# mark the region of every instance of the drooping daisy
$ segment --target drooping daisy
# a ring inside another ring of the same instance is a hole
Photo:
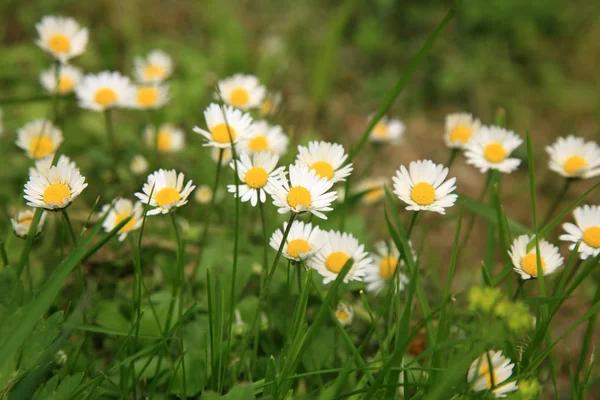
[[[119,231],[119,241],[124,241],[129,232],[139,229],[143,222],[143,217],[144,209],[141,202],[137,201],[135,203],[129,199],[119,198],[112,204],[108,204],[104,205],[100,213],[100,217],[106,216],[102,225],[105,232],[110,232],[118,225],[127,218],[132,217]]]
[[[571,223],[567,223],[563,224],[563,229],[567,232],[558,238],[563,241],[574,242],[569,247],[570,250],[574,250],[577,242],[581,241],[578,250],[580,254],[580,258],[585,260],[589,257],[594,257],[600,254],[600,207],[596,205],[584,205],[575,209],[573,213],[575,224]]]
[[[259,121],[254,123],[254,129],[253,133],[249,139],[238,143],[237,148],[239,152],[246,152],[250,154],[261,151],[268,151],[275,155],[281,156],[286,153],[289,140],[280,126],[276,125],[271,126],[265,121]]]
[[[165,105],[170,100],[168,84],[153,84],[151,85],[139,85],[129,92],[131,96],[127,101],[130,107],[143,110],[156,109]]]
[[[116,107],[128,107],[131,98],[136,95],[134,93],[134,88],[131,84],[129,78],[117,72],[103,71],[97,74],[86,74],[80,84],[76,87],[75,91],[80,107],[96,111],[102,111]]]
[[[59,73],[60,75],[58,81],[58,95],[66,95],[71,94],[83,78],[83,74],[81,69],[69,64],[60,65]],[[56,71],[56,67],[52,65],[49,69],[45,70],[40,73],[40,82],[45,91],[49,94],[53,94],[57,91]]]
[[[282,250],[282,255],[289,260],[297,261],[306,260],[313,256],[320,248],[323,244],[323,233],[318,227],[311,224],[296,220],[293,222]],[[282,229],[277,229],[270,238],[270,246],[277,251],[279,248],[283,239],[284,233],[289,223],[285,222]]]
[[[144,131],[144,136],[146,144],[149,148],[156,148],[159,152],[166,153],[179,151],[183,149],[185,142],[185,135],[183,131],[172,124],[167,123],[160,126],[158,130],[158,137],[156,137],[154,126],[148,125]]]
[[[334,281],[348,260],[352,259],[353,263],[351,268],[344,278],[344,282],[355,280],[360,281],[366,275],[366,270],[372,262],[372,259],[355,237],[348,233],[342,233],[335,231],[329,231],[324,233],[324,237],[323,244],[315,256],[309,259],[308,265],[324,277],[324,284]]]
[[[25,125],[17,131],[17,138],[16,142],[17,146],[24,150],[30,159],[38,160],[54,154],[63,141],[63,136],[61,131],[48,120],[39,119]]]
[[[408,171],[405,166],[401,166],[393,179],[394,185],[394,193],[403,201],[408,205],[405,209],[416,211],[425,210],[437,212],[441,214],[445,214],[445,208],[453,206],[458,196],[452,193],[455,189],[456,178],[451,178],[446,180],[449,170],[440,164],[436,164],[429,160],[411,161]]]
[[[266,91],[265,87],[261,85],[257,77],[252,75],[236,74],[220,81],[219,80],[218,87],[220,95],[224,102],[234,107],[242,110],[246,110],[259,107],[265,96]]]
[[[215,147],[211,149],[211,158],[216,165],[219,161],[220,153],[222,151],[221,161],[220,165],[221,167],[225,165],[230,163],[232,159],[232,153],[231,148],[219,148]]]
[[[402,268],[398,273],[398,287],[401,292],[408,282],[407,276],[401,271],[404,267],[404,261],[400,259],[400,253],[394,243],[389,243],[382,241],[375,244],[376,253],[373,256],[373,262],[365,271],[364,281],[367,285],[366,289],[370,292],[379,293],[385,286],[393,280],[397,267]]]
[[[278,178],[269,182],[267,191],[272,195],[273,203],[278,208],[278,212],[282,214],[289,212],[300,213],[309,212],[318,217],[324,219],[328,219],[322,212],[333,210],[330,206],[337,196],[335,191],[329,191],[333,185],[333,183],[316,175],[315,171],[310,170],[306,167],[291,165],[289,168],[289,181],[282,169]]]
[[[36,42],[39,47],[51,54],[62,63],[66,63],[70,59],[84,53],[88,40],[88,32],[87,28],[82,28],[74,19],[65,17],[55,16],[45,16],[36,26],[39,38]]]
[[[207,185],[201,185],[196,188],[194,195],[194,200],[200,204],[209,204],[211,201],[213,196],[213,192],[211,188]]]
[[[523,140],[513,132],[497,126],[482,126],[477,133],[465,146],[465,156],[467,159],[467,163],[476,166],[483,174],[491,169],[499,171],[503,173],[510,173],[517,169],[522,160],[515,158],[509,158],[512,152],[522,144]]]
[[[249,114],[243,112],[230,106],[224,106],[222,109],[219,105],[212,103],[208,107],[204,112],[205,119],[208,130],[201,129],[197,126],[193,128],[193,131],[202,135],[208,141],[203,145],[221,148],[226,148],[231,146],[231,141],[236,145],[239,141],[248,139],[252,136],[254,128],[253,121]]]
[[[385,196],[385,186],[389,183],[389,179],[386,177],[380,177],[376,178],[368,178],[358,183],[354,191],[356,193],[364,193],[360,199],[361,203],[368,205],[372,205],[377,203],[382,200]]]
[[[453,113],[447,115],[445,121],[445,129],[444,140],[447,146],[454,149],[465,149],[466,145],[477,133],[481,126],[480,121],[468,113]]]
[[[259,110],[259,115],[263,118],[267,117],[272,116],[277,113],[282,100],[282,96],[280,92],[268,92],[263,100],[260,105]]]
[[[520,274],[522,279],[526,280],[532,278],[536,278],[538,274],[537,265],[537,257],[536,246],[529,251],[527,249],[529,243],[533,240],[534,236],[522,235],[515,239],[509,252],[513,265],[515,271]],[[564,260],[557,247],[544,240],[539,240],[541,266],[544,276],[551,274],[558,268],[562,266]]]
[[[473,391],[481,391],[491,389],[496,398],[505,398],[507,394],[518,389],[518,384],[514,381],[503,385],[501,384],[510,378],[514,365],[511,360],[503,356],[501,351],[488,351],[472,362],[467,375],[467,380]]]
[[[171,57],[163,51],[159,50],[153,50],[145,57],[136,57],[134,62],[135,64],[135,76],[137,81],[143,83],[159,83],[171,76],[173,69],[173,63]]]
[[[369,136],[369,140],[376,143],[386,143],[397,144],[401,142],[405,132],[405,124],[400,119],[396,118],[387,119],[389,118],[387,116],[383,116],[374,127]],[[369,116],[370,121],[374,116]]]
[[[66,208],[88,186],[85,182],[85,177],[81,175],[79,169],[72,163],[63,163],[50,167],[45,174],[30,175],[29,179],[24,188],[24,198],[28,201],[27,205],[31,207],[42,208],[49,210],[56,210]]]
[[[148,162],[142,155],[138,154],[132,158],[130,165],[130,169],[134,175],[141,175],[147,172],[149,166]]]
[[[14,218],[11,218],[11,222],[15,235],[21,238],[26,238],[29,232],[30,227],[34,217],[34,210],[30,209],[25,209],[18,212]],[[43,211],[40,217],[36,230],[36,234],[39,234],[42,230],[47,215],[47,211]]]
[[[161,213],[165,214],[175,208],[180,207],[186,204],[188,197],[195,187],[190,179],[184,187],[184,173],[177,174],[176,170],[168,170],[160,169],[148,176],[147,183],[144,184],[142,189],[143,193],[134,193],[142,202],[156,208],[147,212],[148,215],[155,215]]]
[[[328,180],[333,183],[344,180],[353,171],[352,162],[342,167],[348,156],[345,152],[342,145],[338,144],[321,141],[322,142],[309,142],[308,147],[298,146],[298,154],[296,160],[296,165],[307,167],[315,171],[317,175]]]
[[[284,167],[276,168],[279,157],[272,155],[268,152],[258,152],[253,155],[252,159],[245,153],[241,153],[239,161],[234,161],[237,165],[237,172],[240,182],[237,191],[242,202],[250,201],[252,206],[256,206],[258,202],[264,203],[267,199],[267,184],[278,177]],[[228,185],[228,191],[236,196],[236,185]],[[232,169],[236,169],[232,161],[230,165]]]
[[[336,309],[335,313],[336,317],[342,326],[347,326],[351,324],[353,319],[354,312],[352,307],[344,303],[339,303]]]
[[[588,179],[600,175],[600,146],[596,143],[592,141],[587,142],[582,138],[571,135],[565,138],[561,137],[551,146],[545,148],[550,157],[549,164],[549,168],[563,176],[569,178]]]

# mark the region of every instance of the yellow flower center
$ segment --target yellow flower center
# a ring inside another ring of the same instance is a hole
[[[48,41],[48,45],[54,53],[65,53],[69,51],[71,47],[70,40],[68,37],[61,33],[57,33],[50,37]]]
[[[159,131],[156,145],[158,150],[161,152],[166,152],[170,150],[172,145],[171,135],[166,131]]]
[[[306,254],[311,250],[311,247],[307,241],[303,239],[295,239],[288,242],[287,253],[288,255],[297,259],[301,253]]]
[[[486,380],[486,388],[489,389],[492,387],[492,376],[493,374],[493,383],[496,387],[498,384],[498,377],[495,370],[492,375],[490,371],[489,366],[487,361],[484,361],[480,367],[479,371],[481,376],[485,378]]]
[[[343,309],[339,309],[338,311],[337,309],[336,315],[337,319],[341,322],[347,322],[350,317],[350,315]]]
[[[266,185],[268,178],[268,173],[264,168],[260,167],[253,167],[248,170],[245,177],[245,181],[248,186],[252,188],[257,189],[264,187]]]
[[[75,82],[70,78],[66,76],[61,76],[59,79],[58,90],[60,94],[67,94],[73,91],[75,84]]]
[[[387,124],[385,124],[380,122],[375,125],[375,126],[373,130],[373,135],[378,138],[386,138],[388,135],[388,129]]]
[[[246,105],[248,103],[249,99],[249,94],[247,90],[243,88],[235,88],[231,93],[230,97],[230,101],[234,106],[238,107],[242,107]]]
[[[330,271],[334,273],[339,273],[349,259],[348,255],[343,252],[333,252],[326,258],[326,268]]]
[[[31,222],[32,222],[33,218],[32,216],[27,216],[18,220],[18,223],[23,225],[30,226]]]
[[[600,246],[600,226],[593,226],[586,229],[583,234],[583,241],[588,245],[591,247],[595,248],[599,248]]]
[[[50,138],[44,135],[37,135],[31,140],[29,148],[29,152],[33,158],[38,159],[42,158],[54,152],[54,144]]]
[[[135,225],[135,217],[132,216],[132,218],[121,228],[119,232],[124,233],[129,231],[133,229]],[[123,212],[119,214],[118,214],[115,219],[115,226],[119,225],[122,221],[131,216],[132,215],[131,214],[127,212]]]
[[[312,201],[312,197],[309,190],[301,186],[294,186],[289,190],[287,198],[288,204],[293,208],[300,206],[309,207]]]
[[[470,128],[465,126],[459,125],[452,130],[449,136],[450,142],[455,143],[460,143],[465,144],[470,140],[472,136],[472,132]]]
[[[159,98],[159,93],[156,87],[147,86],[149,87],[140,87],[137,92],[137,99],[138,103],[143,107],[150,107],[155,106]]]
[[[567,174],[567,175],[572,176],[576,175],[579,171],[581,169],[587,166],[588,164],[585,159],[579,156],[570,156],[566,161],[564,165],[564,169]]]
[[[334,173],[334,169],[331,164],[325,161],[317,161],[311,165],[311,169],[315,171],[317,175],[321,177],[322,178],[326,178],[329,180],[333,178]]]
[[[411,192],[411,196],[412,200],[416,202],[419,205],[428,205],[432,204],[435,200],[436,195],[435,190],[432,185],[426,182],[419,182],[412,188]]]
[[[484,156],[486,160],[492,163],[499,163],[503,161],[508,155],[504,147],[499,143],[490,143],[485,147],[484,152]]]
[[[157,204],[161,207],[168,205],[180,200],[180,193],[176,189],[169,187],[165,187],[156,193],[155,198]]]
[[[534,277],[537,277],[537,257],[534,252],[530,252],[524,256],[521,260],[521,266],[524,271],[528,274]],[[540,255],[541,263],[541,270],[544,272],[546,264],[544,259]]]
[[[109,88],[102,88],[96,91],[95,98],[95,102],[105,107],[109,107],[117,101],[117,94],[113,89]]]
[[[266,150],[268,149],[268,143],[267,138],[263,135],[258,135],[249,141],[249,147],[252,151],[256,152]]]
[[[63,183],[55,183],[48,186],[44,191],[43,199],[45,204],[57,204],[62,207],[65,203],[66,199],[70,198],[71,194],[70,187]]]
[[[231,140],[235,142],[236,136],[236,132],[234,128],[224,123],[216,125],[213,129],[211,133],[214,141],[223,144],[230,143],[230,134],[231,136]]]
[[[261,116],[265,116],[269,114],[271,110],[272,106],[272,103],[270,99],[265,99],[261,104],[259,108],[259,111]]]
[[[166,73],[165,69],[159,66],[153,65],[149,65],[145,68],[144,73],[147,79],[162,78],[163,78]]]
[[[393,277],[398,262],[398,258],[390,256],[386,256],[382,258],[382,259],[379,265],[379,273],[382,278],[387,281]]]
[[[365,200],[370,203],[373,203],[381,199],[384,195],[385,194],[384,189],[378,188],[379,189],[374,189],[369,191],[369,192],[364,195]]]

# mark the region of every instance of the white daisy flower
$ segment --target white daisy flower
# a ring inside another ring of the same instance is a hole
[[[570,250],[574,250],[577,242],[581,242],[578,249],[580,254],[580,258],[585,260],[589,257],[594,257],[600,254],[600,207],[596,205],[584,205],[575,209],[573,213],[575,224],[571,223],[567,223],[563,224],[563,229],[567,232],[558,238],[563,241],[574,242],[569,247]]]
[[[170,100],[169,89],[168,85],[164,84],[154,84],[152,85],[139,85],[129,92],[130,96],[127,101],[129,107],[142,110],[155,109],[162,107]]]
[[[342,326],[347,326],[351,324],[354,316],[354,311],[352,307],[344,303],[339,303],[336,309],[335,314],[336,317]]]
[[[549,168],[563,176],[569,178],[588,179],[600,175],[600,146],[596,143],[592,141],[587,142],[582,138],[571,135],[565,138],[561,137],[551,146],[545,148],[550,157],[549,164]]]
[[[75,91],[80,107],[96,111],[102,111],[116,107],[128,107],[131,100],[135,94],[135,89],[131,84],[129,78],[116,72],[103,71],[97,74],[87,74],[76,88]]]
[[[186,205],[188,197],[195,187],[190,179],[184,187],[184,173],[177,174],[176,170],[168,170],[160,169],[148,176],[147,183],[144,184],[142,189],[143,193],[134,193],[142,202],[156,208],[147,212],[148,215],[166,214],[173,209]]]
[[[65,17],[55,16],[44,16],[40,22],[35,26],[40,38],[35,42],[39,47],[51,54],[62,63],[66,63],[70,59],[84,53],[88,40],[88,30],[81,27],[74,19]]]
[[[30,209],[25,209],[18,212],[14,218],[11,218],[11,222],[15,235],[21,238],[26,238],[29,232],[30,227],[34,217],[34,210]],[[36,230],[36,234],[41,233],[45,220],[47,216],[47,211],[42,211]]]
[[[277,113],[281,104],[282,98],[281,92],[268,92],[263,100],[260,105],[259,110],[259,115],[264,118],[271,116]]]
[[[134,202],[128,199],[123,198],[119,198],[112,204],[108,204],[104,205],[99,215],[101,219],[106,215],[102,226],[105,232],[110,232],[118,225],[127,218],[132,217],[119,231],[119,241],[124,241],[129,232],[139,229],[143,222],[143,217],[144,209],[142,203],[138,201]]]
[[[491,169],[499,171],[503,173],[510,173],[516,170],[522,161],[516,158],[509,158],[512,152],[522,144],[523,140],[513,132],[497,126],[482,126],[477,133],[465,146],[465,155],[468,164],[475,165],[483,174]]]
[[[282,255],[289,260],[297,261],[306,260],[313,256],[320,248],[324,239],[322,231],[316,226],[314,226],[310,223],[305,223],[297,220],[293,222],[282,250]],[[282,241],[285,230],[287,229],[288,223],[284,221],[283,229],[277,229],[272,235],[269,243],[272,248],[278,251]]]
[[[201,185],[196,188],[196,189],[194,193],[194,200],[200,204],[209,204],[211,201],[213,196],[213,192],[211,188],[207,185]]]
[[[203,145],[221,148],[225,148],[230,147],[231,143],[237,144],[239,141],[248,139],[252,136],[254,128],[252,119],[249,114],[244,113],[239,110],[229,106],[220,107],[219,105],[212,103],[208,107],[204,112],[205,119],[208,130],[201,129],[197,126],[193,128],[193,131],[202,135],[208,141]]]
[[[215,147],[211,149],[211,158],[216,165],[219,161],[220,153],[220,151],[224,151],[221,157],[221,161],[220,165],[221,167],[225,165],[230,163],[232,159],[232,153],[231,148],[221,148]]]
[[[376,143],[387,143],[396,144],[401,143],[406,128],[404,123],[400,119],[396,118],[387,119],[389,118],[387,116],[383,116],[374,127],[369,136],[369,140]],[[368,120],[372,120],[373,116],[372,114]]]
[[[453,206],[458,196],[452,193],[455,189],[456,178],[451,178],[446,180],[449,170],[440,164],[436,164],[429,160],[411,161],[408,170],[402,165],[393,178],[394,185],[394,193],[403,201],[407,204],[406,210],[411,210],[416,211],[425,210],[437,212],[441,214],[445,214],[445,208]]]
[[[383,240],[375,244],[376,253],[373,256],[373,263],[368,266],[365,270],[365,276],[363,280],[367,285],[366,290],[370,292],[379,293],[387,284],[393,280],[397,266],[404,270],[405,265],[404,261],[400,259],[400,253],[394,243],[388,243]],[[403,272],[399,271],[398,276],[398,287],[401,292],[408,283],[408,278]]]
[[[537,268],[537,254],[535,245],[529,252],[527,249],[528,245],[534,238],[534,236],[522,235],[515,239],[509,252],[513,265],[515,271],[520,274],[522,279],[526,280],[532,278],[536,278],[538,273]],[[563,265],[564,260],[560,253],[558,248],[545,240],[539,240],[541,266],[544,276],[551,274],[558,268]]]
[[[315,171],[317,175],[328,180],[333,183],[344,180],[353,171],[352,162],[342,167],[348,156],[345,152],[342,145],[338,144],[321,141],[322,142],[309,142],[308,147],[298,146],[298,154],[296,160],[296,165],[307,167]]]
[[[147,126],[144,131],[144,137],[146,144],[149,148],[155,148],[162,153],[176,152],[183,149],[185,142],[185,135],[182,129],[180,129],[174,125],[166,123],[161,125],[158,130],[158,139],[155,134],[155,128],[151,125]]]
[[[138,154],[132,158],[130,165],[130,169],[134,175],[141,175],[147,172],[149,166],[148,162],[142,155]]]
[[[31,207],[42,208],[49,210],[56,210],[66,208],[88,185],[77,167],[72,163],[65,162],[51,167],[44,173],[30,175],[29,179],[24,188],[24,198],[28,201],[27,205]]]
[[[379,177],[377,178],[368,178],[358,183],[353,191],[356,194],[360,193],[364,193],[360,199],[361,203],[368,205],[372,205],[377,203],[382,200],[385,196],[385,188],[389,181],[388,177]]]
[[[261,85],[257,77],[252,75],[236,74],[218,82],[218,88],[220,96],[225,103],[242,110],[246,110],[259,107],[264,99],[266,92],[265,87]],[[215,98],[219,98],[218,92]]]
[[[80,83],[83,77],[83,73],[81,69],[69,64],[64,64],[60,66],[58,84],[58,95],[67,95],[72,93],[77,85]],[[53,64],[49,69],[45,70],[40,73],[40,83],[46,92],[51,95],[55,94],[57,89],[56,72],[56,68]]]
[[[352,266],[344,278],[345,283],[353,280],[360,281],[366,275],[366,269],[372,264],[372,259],[364,249],[364,245],[359,244],[358,240],[352,235],[348,233],[342,233],[335,231],[324,232],[324,237],[323,244],[315,256],[308,260],[308,265],[324,277],[324,284],[334,281],[349,259],[353,260]]]
[[[328,219],[322,212],[333,210],[330,206],[337,196],[335,191],[329,191],[334,184],[325,178],[319,178],[314,171],[307,168],[294,165],[289,166],[289,182],[283,170],[280,170],[280,174],[278,178],[268,182],[267,192],[270,193],[273,199],[273,204],[278,208],[278,212],[282,214],[289,212],[298,213],[309,212],[322,219]]]
[[[63,141],[63,136],[61,130],[55,126],[48,120],[39,119],[25,125],[17,131],[17,136],[16,145],[25,151],[28,157],[34,160],[38,160],[50,156],[55,153],[57,149]]]
[[[267,186],[269,182],[277,178],[280,173],[284,168],[283,167],[275,168],[280,157],[272,155],[268,152],[258,152],[253,155],[252,159],[245,153],[241,153],[239,161],[233,161],[237,163],[237,173],[241,184],[238,186],[237,191],[242,202],[250,201],[252,206],[255,207],[259,201],[265,204],[267,197]],[[236,185],[228,185],[228,191],[236,196]],[[235,171],[235,166],[232,161],[230,165]]]
[[[143,83],[159,83],[171,76],[173,69],[173,63],[171,57],[163,51],[159,50],[153,50],[145,57],[136,57],[134,62],[135,64],[135,76],[137,81]]]
[[[515,381],[502,385],[500,385],[511,377],[514,366],[511,360],[503,356],[501,351],[488,351],[472,362],[467,375],[467,380],[473,391],[481,391],[491,389],[496,398],[505,398],[507,394],[518,389],[518,385]]]
[[[453,113],[447,115],[445,121],[445,130],[444,139],[445,143],[449,148],[458,149],[465,149],[466,145],[477,133],[481,126],[480,121],[468,113]]]
[[[276,125],[271,126],[265,121],[259,121],[254,123],[254,129],[253,133],[249,139],[239,142],[236,148],[240,153],[243,152],[250,154],[261,151],[268,151],[275,155],[281,156],[286,153],[289,140],[280,126]]]

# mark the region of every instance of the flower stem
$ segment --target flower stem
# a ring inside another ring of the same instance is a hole
[[[475,220],[475,214],[470,214],[469,220],[467,226],[466,232],[464,238],[460,247],[459,246],[459,251],[465,248],[466,244],[467,244],[472,232],[474,226]],[[478,202],[481,203],[484,199],[487,192],[491,184],[494,175],[493,170],[489,171],[486,181],[478,198]]]
[[[112,118],[112,114],[110,109],[106,109],[104,112],[107,135],[112,151],[115,163],[115,169],[116,167],[116,163],[118,159],[118,149],[116,141],[114,134],[114,128]]]
[[[263,234],[263,268],[267,269],[268,261],[268,245],[269,247],[268,240],[267,228],[266,224],[264,207],[263,203],[259,201],[259,205]]]
[[[411,218],[407,232],[407,238],[410,238],[411,234],[412,231],[415,225],[417,219],[420,213],[417,211],[415,212],[414,212]]]
[[[55,63],[55,79],[56,87],[52,97],[53,120],[56,125],[59,117],[59,91],[61,63],[57,60]]]
[[[451,151],[449,158],[445,166],[449,169],[450,169],[453,163],[454,162],[459,151],[457,148],[452,148]]]
[[[554,201],[552,205],[549,209],[543,221],[542,226],[545,226],[550,220],[553,214],[554,214],[561,203],[571,184],[572,180],[567,178],[556,196]]]
[[[69,216],[65,207],[61,211],[68,230],[70,234],[74,248],[77,244],[77,237],[74,230]],[[82,299],[84,294],[85,288],[85,284],[83,276],[82,267],[81,263],[78,263],[77,269],[78,271],[78,276],[80,283],[80,288]],[[84,307],[83,317],[85,322],[87,320],[86,315],[85,309]]]

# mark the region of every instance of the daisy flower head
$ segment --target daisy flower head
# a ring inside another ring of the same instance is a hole
[[[129,78],[118,72],[103,71],[97,74],[87,74],[75,89],[75,91],[80,107],[96,111],[104,111],[111,108],[118,107],[128,107],[131,100],[135,95],[135,89],[130,82]]]
[[[355,280],[360,281],[366,275],[366,270],[372,262],[372,259],[364,248],[352,234],[333,231],[324,232],[324,237],[323,244],[317,253],[308,261],[308,265],[324,277],[323,282],[326,284],[335,280],[347,261],[352,260],[353,264],[344,278],[345,283]]]
[[[63,136],[61,130],[55,126],[48,120],[39,119],[25,125],[17,131],[17,136],[16,145],[25,151],[28,157],[34,160],[38,160],[53,155],[63,141]]]
[[[30,175],[24,189],[24,197],[29,207],[43,208],[47,210],[58,210],[66,208],[88,185],[78,168],[71,162],[63,162],[49,168],[43,173],[34,174]]]
[[[58,90],[58,95],[66,95],[71,94],[83,78],[83,74],[81,69],[69,64],[64,64],[60,66],[59,71],[58,85],[57,86],[56,71],[56,66],[52,66],[48,69],[41,72],[40,75],[40,82],[45,91],[49,94],[53,94]]]
[[[196,126],[193,131],[203,136],[207,142],[203,145],[221,148],[226,148],[231,146],[231,141],[235,145],[240,141],[250,139],[254,130],[253,121],[249,114],[243,112],[230,106],[226,106],[222,107],[212,102],[204,112],[205,119],[208,130],[202,129]]]
[[[404,261],[400,259],[400,253],[394,243],[382,241],[375,244],[375,248],[376,252],[373,256],[373,263],[366,267],[364,281],[367,285],[366,290],[370,292],[379,293],[385,286],[393,280],[398,267],[404,269]],[[408,277],[400,271],[398,273],[398,288],[401,292],[408,283]]]
[[[449,207],[453,206],[458,196],[452,193],[455,189],[456,178],[451,178],[446,180],[449,170],[440,164],[436,164],[429,160],[411,161],[408,170],[405,166],[401,166],[393,180],[394,193],[403,201],[407,204],[406,210],[410,210],[417,211],[426,210],[445,214],[445,209]]]
[[[364,193],[360,200],[362,204],[368,205],[372,205],[377,203],[382,200],[385,196],[385,188],[389,181],[388,177],[380,177],[376,178],[368,178],[358,183],[354,192],[357,193]]]
[[[134,89],[129,91],[130,97],[127,102],[131,108],[139,109],[142,110],[157,109],[165,105],[170,100],[168,84],[149,84],[147,85],[137,85]]]
[[[308,143],[308,147],[302,146],[298,146],[298,154],[296,160],[296,165],[307,167],[316,172],[317,175],[333,183],[340,181],[344,181],[347,176],[349,176],[353,169],[352,162],[342,167],[348,156],[345,152],[342,145],[334,143],[330,143],[322,141],[320,142],[313,141]]]
[[[34,217],[34,211],[31,209],[25,209],[18,212],[14,218],[11,218],[11,222],[13,229],[15,235],[20,238],[26,238],[29,232],[30,227]],[[36,235],[41,233],[45,220],[47,216],[47,211],[42,211],[36,230]]]
[[[108,204],[104,205],[99,215],[101,218],[105,217],[102,225],[105,232],[110,232],[123,221],[127,218],[132,217],[119,231],[119,241],[124,241],[129,232],[139,229],[143,222],[143,217],[144,209],[141,202],[137,201],[135,203],[129,199],[119,198],[112,204]]]
[[[215,164],[219,163],[219,158],[221,157],[220,167],[221,167],[230,163],[232,159],[232,153],[231,148],[223,148],[213,147],[211,150],[211,158]],[[222,155],[220,155],[220,154],[222,150]]]
[[[351,324],[353,319],[354,313],[353,308],[345,303],[339,303],[336,309],[335,314],[336,317],[342,326],[347,326]]]
[[[580,242],[578,250],[580,254],[580,258],[584,260],[590,257],[594,257],[600,254],[600,207],[596,205],[584,205],[575,209],[573,213],[575,224],[571,223],[567,223],[563,224],[563,229],[567,232],[558,238],[563,241],[572,242],[569,248],[571,250],[575,249],[577,242]]]
[[[254,108],[258,108],[261,104],[265,96],[266,91],[265,87],[261,85],[257,77],[253,75],[236,74],[218,82],[218,92],[216,98],[220,96],[225,103],[242,110],[248,110]]]
[[[314,226],[310,223],[305,223],[301,221],[295,220],[292,224],[284,245],[282,251],[282,255],[289,260],[298,261],[303,261],[308,259],[313,256],[319,250],[322,245],[323,237],[322,231],[316,226]],[[287,230],[288,222],[284,222],[283,229],[277,229],[271,236],[269,243],[272,248],[278,251],[281,245],[285,231]]]
[[[384,143],[397,144],[401,142],[406,128],[404,123],[398,118],[388,118],[387,116],[383,116],[375,125],[369,136],[369,140],[375,143]],[[368,119],[372,121],[373,115],[371,115]]]
[[[161,50],[153,50],[145,57],[136,57],[134,61],[135,66],[135,70],[134,72],[136,80],[141,83],[150,84],[160,83],[169,78],[173,70],[173,63],[171,57],[165,52]]]
[[[267,117],[272,116],[277,113],[281,104],[282,96],[281,92],[268,92],[259,107],[259,115],[263,118]]]
[[[588,179],[600,175],[600,146],[596,143],[592,141],[587,142],[582,138],[571,135],[565,138],[561,137],[551,146],[546,147],[546,152],[550,155],[549,166],[550,169],[567,178]]]
[[[501,384],[510,378],[514,365],[511,360],[503,356],[501,351],[488,351],[472,362],[467,375],[467,380],[473,391],[482,391],[491,389],[496,398],[505,398],[507,394],[518,389],[518,385],[514,381],[503,385]]]
[[[467,159],[467,163],[476,166],[483,174],[489,170],[497,170],[503,173],[510,173],[516,170],[522,161],[516,158],[510,158],[511,153],[522,144],[523,140],[513,132],[497,126],[482,126],[477,133],[465,146],[465,156]]]
[[[36,26],[39,37],[36,43],[39,47],[51,54],[62,63],[66,63],[70,59],[84,53],[88,40],[88,29],[82,27],[72,18],[57,16],[44,16],[40,22]]]
[[[166,214],[173,209],[180,207],[186,204],[189,196],[195,187],[190,179],[184,187],[184,173],[177,174],[176,170],[168,170],[160,169],[148,176],[147,182],[143,185],[142,192],[135,193],[135,196],[144,203],[155,208],[147,212],[148,215]]]
[[[236,196],[236,192],[238,193],[242,202],[250,201],[252,206],[255,207],[259,201],[264,204],[267,199],[267,187],[269,182],[277,178],[284,167],[276,168],[279,157],[272,155],[268,152],[259,152],[254,154],[251,159],[245,152],[240,155],[240,160],[235,161],[230,164],[231,168],[235,170],[237,164],[237,173],[241,184],[236,189],[236,185],[228,185],[228,191]]]
[[[280,169],[278,179],[274,179],[268,182],[267,192],[270,193],[273,199],[273,203],[278,209],[278,213],[283,214],[289,212],[298,213],[309,212],[318,217],[324,219],[328,219],[322,212],[333,210],[330,206],[337,196],[335,191],[329,191],[334,184],[325,178],[321,178],[312,170],[292,164],[289,168],[289,181],[284,171]]]
[[[132,159],[130,163],[130,169],[134,175],[141,175],[147,172],[149,165],[147,160],[142,155],[138,154],[132,158]]]
[[[481,126],[480,121],[468,113],[453,113],[447,115],[445,121],[445,128],[444,139],[445,143],[449,148],[456,149],[465,149],[466,145],[477,133]]]
[[[250,154],[261,151],[268,151],[275,155],[281,156],[286,153],[289,142],[288,138],[281,127],[277,125],[270,126],[266,121],[259,121],[254,123],[254,131],[249,139],[239,142],[237,146],[238,151]]]
[[[535,247],[528,251],[528,246],[535,236],[521,235],[515,239],[509,252],[513,265],[513,269],[520,274],[522,279],[526,280],[532,278],[537,278],[538,274],[537,259],[537,252]],[[551,274],[558,268],[563,265],[564,260],[560,253],[558,248],[545,240],[539,240],[541,268],[544,276]]]
[[[150,125],[145,128],[144,133],[144,137],[146,144],[149,148],[156,148],[159,152],[164,153],[176,152],[183,149],[185,142],[185,135],[183,131],[175,126],[176,125],[166,123],[160,126],[158,130],[158,137],[154,126]]]
[[[211,201],[213,197],[213,192],[211,188],[207,185],[201,185],[196,188],[196,189],[194,193],[194,199],[197,203],[202,204],[209,204]]]

